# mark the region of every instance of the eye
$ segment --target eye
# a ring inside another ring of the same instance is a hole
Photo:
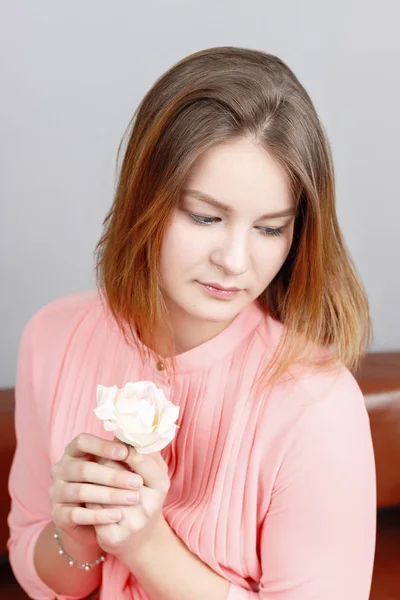
[[[194,213],[189,212],[187,213],[192,220],[201,225],[207,225],[211,224],[220,220],[220,219],[216,217],[212,217],[194,214]]]
[[[196,223],[204,226],[210,225],[221,220],[220,218],[194,214],[188,211],[187,212],[188,216]],[[260,231],[262,235],[269,236],[281,236],[284,230],[284,227],[273,228],[269,227],[256,227]]]
[[[261,227],[257,228],[259,229],[262,234],[262,235],[273,236],[281,236],[284,230],[284,227],[273,228],[267,227]]]

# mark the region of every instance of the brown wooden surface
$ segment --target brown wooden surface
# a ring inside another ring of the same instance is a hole
[[[14,389],[9,390],[0,390],[0,554],[6,553],[6,543],[9,534],[7,522],[7,516],[9,511],[10,503],[8,491],[8,476],[15,447],[14,416]]]
[[[369,408],[369,414],[375,457],[377,480],[377,499],[378,507],[400,505],[400,400],[388,402]],[[365,395],[386,392],[394,390],[400,390],[400,352],[369,353],[365,358],[359,372],[355,374],[360,387]]]
[[[396,352],[380,352],[367,354],[363,361],[359,370],[355,376],[364,394],[387,391],[396,389],[400,389],[400,351]]]

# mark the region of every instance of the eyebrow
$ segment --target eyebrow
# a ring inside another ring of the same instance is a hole
[[[232,208],[228,205],[212,197],[208,194],[196,190],[190,189],[183,190],[184,195],[187,195],[220,209],[228,214],[232,214],[233,212]],[[289,208],[281,211],[270,213],[265,214],[259,218],[259,220],[268,219],[273,219],[290,216],[296,216],[297,212],[295,208]]]

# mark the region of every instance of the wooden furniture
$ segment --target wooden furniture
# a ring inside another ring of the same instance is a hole
[[[400,389],[400,351],[398,352],[382,352],[370,353],[366,355],[359,370],[355,376],[364,394],[369,394]]]
[[[14,389],[8,389],[6,390],[0,390],[0,555],[7,553],[6,544],[9,534],[7,522],[7,516],[9,511],[10,503],[8,492],[8,476],[15,447],[14,416]]]
[[[378,507],[400,505],[400,400],[389,404],[378,404],[369,409],[372,435],[374,446],[377,473]],[[0,555],[6,553],[6,541],[8,537],[8,529],[6,520],[9,510],[9,500],[7,484],[9,471],[15,447],[14,420],[14,389],[0,390]],[[372,353],[367,355],[359,371],[355,375],[362,390],[365,395],[375,393],[399,390],[400,398],[400,351],[389,353]]]
[[[370,420],[375,457],[377,477],[377,499],[379,507],[400,506],[400,352],[387,352],[385,353],[373,353],[367,354],[359,371],[355,375],[364,395],[382,393],[397,390],[396,399],[390,402],[375,403],[368,409]]]

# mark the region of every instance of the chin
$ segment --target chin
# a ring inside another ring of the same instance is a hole
[[[210,322],[221,323],[231,320],[236,317],[249,302],[234,300],[229,301],[203,298],[200,300],[197,299],[193,304],[189,303],[185,306],[182,302],[181,308],[190,315],[195,318]]]

